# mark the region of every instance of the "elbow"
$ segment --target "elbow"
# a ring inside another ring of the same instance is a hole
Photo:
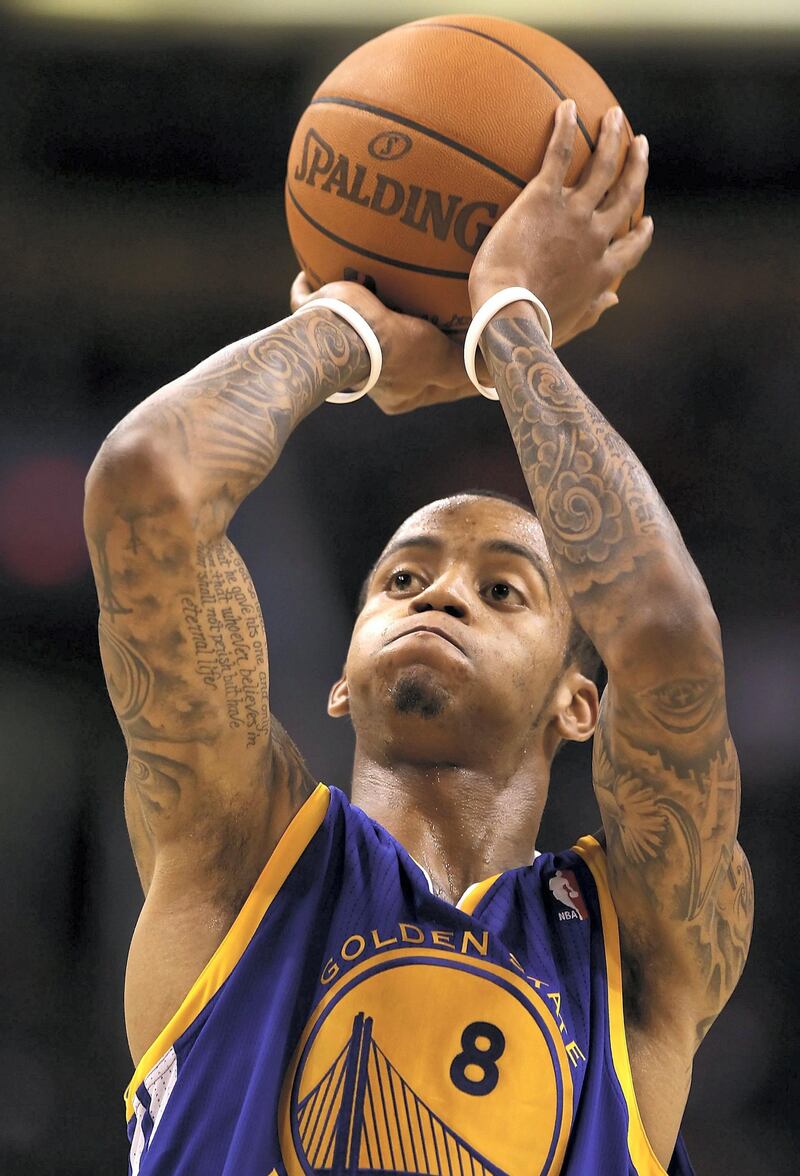
[[[84,486],[84,528],[103,529],[103,520],[108,520],[126,504],[174,504],[181,500],[179,484],[173,462],[160,449],[158,440],[147,430],[141,428],[131,429],[117,427],[102,443],[86,475]]]
[[[143,478],[148,482],[156,479],[162,481],[169,477],[176,483],[179,466],[178,456],[175,451],[174,443],[167,441],[159,430],[150,423],[127,424],[124,420],[110,432],[101,445],[89,469],[85,482],[86,493],[98,482],[126,480],[131,483]]]
[[[149,460],[153,460],[157,449],[157,435],[155,430],[142,427],[130,426],[121,421],[106,437],[101,444],[88,470],[85,484],[87,489],[97,481],[106,476],[117,476],[120,470],[135,464],[142,465]]]
[[[654,670],[658,673],[668,673],[690,666],[709,668],[722,665],[722,644],[720,623],[704,586],[702,593],[665,595],[651,598],[639,605],[609,637],[603,657],[610,674],[630,676],[651,675]]]

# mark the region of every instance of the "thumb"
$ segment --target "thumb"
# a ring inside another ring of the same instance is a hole
[[[588,329],[596,324],[605,311],[619,304],[619,299],[616,293],[611,291],[604,291],[594,302],[587,317],[587,326],[583,329]]]
[[[292,312],[296,311],[302,305],[309,300],[313,292],[313,290],[304,271],[301,271],[295,279],[292,285],[290,293],[290,304]]]

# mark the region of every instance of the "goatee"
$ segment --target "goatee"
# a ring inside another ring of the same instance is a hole
[[[439,685],[431,680],[424,672],[414,669],[403,674],[390,689],[390,695],[395,711],[400,714],[417,715],[424,719],[434,719],[443,713],[448,697],[447,692]]]

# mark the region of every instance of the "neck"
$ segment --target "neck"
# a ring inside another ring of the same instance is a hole
[[[402,761],[378,762],[357,743],[352,781],[352,801],[386,829],[431,876],[436,895],[455,903],[469,885],[501,872],[531,863],[548,789],[549,769],[543,757],[534,765],[528,760],[511,773],[498,778],[462,765],[409,763]]]

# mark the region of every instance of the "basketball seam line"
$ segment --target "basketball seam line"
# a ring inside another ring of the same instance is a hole
[[[451,148],[473,160],[511,182],[522,190],[528,182],[458,142],[431,128],[388,110],[365,103],[358,100],[341,97],[326,96],[312,99],[310,105],[321,104],[336,104],[356,108],[386,118],[423,134]]]
[[[551,78],[534,62],[527,58],[520,52],[499,39],[481,31],[458,25],[419,22],[420,27],[454,29],[485,39],[504,49],[523,62],[536,72],[552,89],[561,100],[567,97]],[[591,151],[595,150],[595,144],[592,140],[585,125],[576,110],[577,124]]]
[[[301,206],[287,182],[287,192],[297,210],[313,227],[336,243],[356,253],[376,261],[414,272],[436,277],[459,280],[468,280],[469,272],[450,271],[403,262],[366,249],[338,236],[320,224]]]

